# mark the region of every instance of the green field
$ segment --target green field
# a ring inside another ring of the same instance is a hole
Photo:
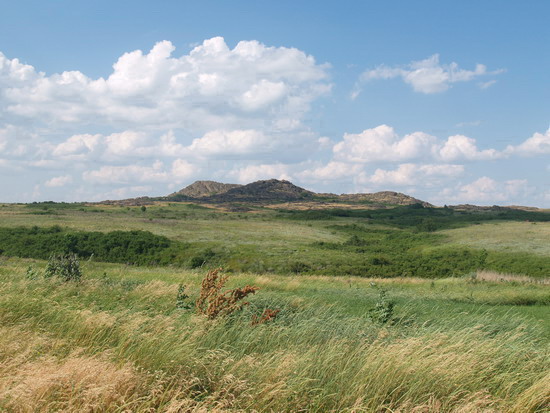
[[[450,237],[450,242],[466,245],[479,248],[484,248],[497,251],[514,252],[520,251],[545,256],[550,256],[550,223],[530,222],[504,222],[490,223],[445,231],[442,232]]]
[[[527,219],[521,215],[454,215],[448,211],[410,208],[360,212],[295,212],[257,206],[244,213],[189,204],[158,204],[147,208],[70,204],[0,205],[0,410],[21,412],[60,411],[162,411],[507,412],[547,412],[550,405],[550,312],[549,258],[550,230],[549,213],[531,214]],[[206,272],[222,265],[230,276],[227,289],[252,285],[260,288],[241,310],[211,320],[195,311],[195,304]],[[58,277],[43,277],[50,252],[81,251],[82,280],[65,282]],[[252,321],[267,309],[279,311],[273,320],[257,325]],[[129,237],[112,231],[149,231]],[[158,264],[139,262],[139,255]],[[129,248],[116,250],[121,241]]]

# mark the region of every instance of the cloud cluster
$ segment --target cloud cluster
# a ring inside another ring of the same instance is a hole
[[[268,120],[272,129],[285,123],[299,122],[313,100],[330,90],[326,66],[317,64],[313,58],[296,49],[280,47],[268,47],[256,41],[241,41],[231,50],[220,36],[207,40],[182,57],[172,57],[175,48],[170,41],[159,42],[146,54],[139,50],[123,54],[113,66],[113,72],[106,78],[92,79],[77,70],[48,76],[28,65],[21,64],[17,59],[10,60],[0,53],[0,109],[12,117],[40,120],[56,126],[71,124],[99,124],[125,128],[129,125],[160,129],[180,128],[199,133],[212,129],[254,129]]]
[[[401,78],[404,82],[412,87],[414,91],[426,94],[440,93],[449,89],[454,83],[471,81],[481,76],[501,74],[504,70],[488,71],[486,66],[482,64],[477,64],[473,70],[461,69],[457,63],[453,62],[449,64],[440,64],[439,59],[439,54],[434,54],[426,59],[418,61],[414,61],[407,65],[399,67],[391,67],[382,65],[374,69],[366,70],[361,74],[353,92],[351,96],[354,100],[360,94],[362,85],[367,82],[374,80],[386,80],[396,78]],[[493,79],[479,85],[483,90],[494,84],[497,81]]]
[[[367,184],[373,184],[376,186],[396,186],[400,187],[407,186],[437,186],[449,178],[453,178],[464,173],[464,166],[451,164],[417,164],[408,163],[404,164],[400,164],[396,169],[392,170],[376,169],[372,176],[362,176],[359,182]]]
[[[514,201],[521,204],[521,201],[533,195],[536,190],[533,186],[529,185],[527,180],[523,180],[519,179],[500,182],[486,176],[483,176],[468,184],[461,185],[443,190],[441,196],[452,201],[465,203],[466,202],[473,202],[493,205],[499,202],[507,202]]]
[[[445,141],[441,141],[435,137],[422,132],[416,132],[400,137],[396,133],[392,127],[385,125],[381,125],[357,134],[345,134],[342,141],[333,146],[334,158],[341,161],[367,163],[365,162],[403,161],[417,159],[431,159],[446,162],[496,159],[503,156],[500,152],[494,149],[479,150],[476,143],[475,139],[460,135],[451,136]]]

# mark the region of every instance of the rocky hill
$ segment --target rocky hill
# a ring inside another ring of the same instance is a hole
[[[328,200],[346,203],[367,202],[385,207],[383,205],[402,205],[421,204],[427,208],[433,205],[413,197],[398,192],[386,191],[374,193],[350,194],[337,195],[333,194],[318,194],[295,185],[288,181],[284,180],[271,179],[258,181],[245,185],[227,184],[211,181],[198,181],[170,195],[165,199],[176,200],[200,200],[206,202],[221,203],[244,202],[272,202],[323,201]]]
[[[246,185],[228,184],[212,181],[197,181],[182,189],[167,196],[154,198],[144,197],[113,201],[103,201],[103,203],[121,205],[147,205],[157,201],[190,202],[222,203],[226,204],[237,203],[290,203],[299,204],[304,203],[303,208],[314,208],[316,203],[324,206],[331,205],[335,207],[339,204],[359,204],[369,203],[371,207],[383,208],[388,206],[420,204],[428,208],[434,205],[402,193],[387,191],[373,193],[347,194],[340,195],[323,193],[316,193],[297,186],[286,180],[269,179],[257,181]]]
[[[314,197],[315,193],[308,191],[303,188],[297,186],[286,180],[280,180],[272,179],[270,180],[263,180],[232,188],[224,193],[222,193],[208,197],[208,200],[214,202],[253,202],[257,201],[262,202],[268,201],[285,202],[310,199]]]
[[[230,190],[242,186],[238,184],[227,184],[214,181],[207,181],[197,181],[190,185],[168,196],[169,197],[183,196],[191,198],[203,198],[221,194],[225,193]]]

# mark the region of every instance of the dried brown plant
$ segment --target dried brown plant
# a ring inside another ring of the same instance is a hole
[[[242,308],[245,305],[250,304],[242,300],[247,296],[256,292],[260,288],[248,285],[242,288],[237,288],[221,292],[229,277],[228,275],[220,275],[221,268],[208,272],[202,282],[201,287],[200,295],[196,302],[197,312],[205,315],[210,319],[214,319],[220,316],[227,315]]]
[[[280,311],[279,309],[275,310],[274,310],[268,308],[267,307],[259,318],[257,315],[253,315],[251,323],[251,325],[254,325],[263,324],[270,321],[274,320]]]

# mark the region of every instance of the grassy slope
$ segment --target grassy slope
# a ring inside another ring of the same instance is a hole
[[[531,253],[544,256],[550,256],[550,222],[543,223],[541,222],[534,223],[530,222],[496,222],[449,230],[442,231],[440,232],[450,237],[450,242],[474,247],[500,251],[515,252],[519,251]]]

